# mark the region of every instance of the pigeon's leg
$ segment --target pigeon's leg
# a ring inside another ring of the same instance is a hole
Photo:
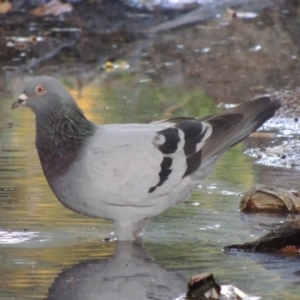
[[[130,240],[142,239],[144,234],[144,228],[147,222],[147,218],[136,223],[129,223],[125,224],[125,223],[114,222],[115,231],[117,239],[121,241]]]

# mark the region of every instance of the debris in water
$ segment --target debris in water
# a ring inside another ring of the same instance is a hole
[[[295,191],[291,192],[280,188],[266,186],[264,185],[258,185],[252,187],[245,193],[240,202],[240,209],[244,211],[256,211],[260,210],[268,211],[272,211],[293,212],[300,212],[300,193]]]
[[[113,63],[115,62],[108,61],[103,65],[103,69],[104,68],[106,72],[110,72],[116,69],[120,69],[124,70],[129,68],[130,66],[127,61],[120,61]]]
[[[203,274],[196,275],[190,278],[188,285],[187,299],[191,298],[196,299],[203,299],[204,297],[210,299],[218,299],[220,298],[220,294],[221,288],[215,281],[213,275],[209,273],[201,273]]]
[[[15,49],[20,51],[24,51],[28,49],[30,45],[33,45],[37,43],[38,42],[44,41],[45,38],[38,36],[32,35],[34,36],[23,37],[25,36],[10,36],[6,37],[7,43],[6,42],[6,47],[11,47]]]
[[[194,299],[195,300],[213,299],[226,300],[234,299],[237,300],[247,299],[248,300],[256,300],[261,299],[260,297],[250,296],[246,294],[234,286],[230,285],[218,285],[215,281],[213,274],[207,273],[201,273],[203,274],[196,275],[190,278],[188,285],[188,291],[186,295],[186,300]]]
[[[251,12],[241,12],[231,9],[227,8],[224,17],[225,20],[229,21],[236,18],[247,19],[253,19],[257,17],[258,15],[257,13]]]
[[[295,169],[300,169],[299,158],[299,152],[298,150],[300,146],[300,139],[296,138],[291,134],[289,132],[289,130],[285,130],[283,133],[285,137],[289,135],[292,137],[287,140],[282,142],[282,144],[276,146],[263,148],[254,148],[246,150],[245,153],[246,154],[257,159],[256,163],[266,165],[278,167],[290,168]],[[295,126],[294,127],[298,126],[297,121],[293,120]],[[289,126],[287,123],[284,125]],[[292,126],[293,124],[289,125]]]
[[[257,45],[255,46],[251,48],[250,47],[250,51],[256,52],[261,50],[262,48],[262,46],[261,45]]]

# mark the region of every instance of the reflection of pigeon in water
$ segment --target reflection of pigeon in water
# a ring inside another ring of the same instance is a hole
[[[113,220],[117,235],[120,240],[129,240],[141,236],[146,220],[161,213],[169,207],[188,199],[193,190],[211,171],[215,162],[226,150],[246,137],[274,115],[275,111],[280,107],[280,101],[265,96],[227,110],[221,113],[197,119],[189,118],[175,118],[147,124],[132,124],[99,126],[87,120],[70,94],[59,81],[49,77],[38,77],[28,83],[18,101],[13,104],[13,108],[23,105],[30,107],[36,115],[36,145],[44,173],[53,192],[66,207],[83,214]]]
[[[130,242],[117,242],[116,250],[113,257],[108,259],[98,260],[91,260],[82,262],[59,274],[48,291],[47,300],[114,300],[153,299],[166,300],[175,299],[186,292],[187,280],[182,276],[172,271],[168,271],[156,263],[146,252],[140,245],[134,245]]]

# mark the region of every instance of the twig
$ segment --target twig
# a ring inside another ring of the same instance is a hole
[[[56,47],[38,58],[34,58],[25,64],[19,67],[17,70],[10,74],[10,76],[11,78],[23,72],[23,71],[27,71],[35,68],[41,63],[54,57],[59,54],[62,49],[65,48],[74,46],[77,41],[78,40],[73,40],[71,41],[63,42]]]

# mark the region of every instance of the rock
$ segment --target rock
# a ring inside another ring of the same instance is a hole
[[[286,223],[282,225],[278,228],[270,232],[266,235],[262,237],[255,241],[242,244],[235,244],[227,246],[223,249],[226,251],[248,251],[271,252],[278,252],[292,254],[299,254],[300,244],[300,221]]]

